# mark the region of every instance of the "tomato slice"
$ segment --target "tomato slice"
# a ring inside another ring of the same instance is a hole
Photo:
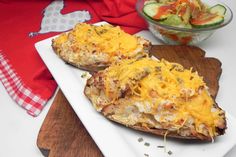
[[[219,15],[208,13],[199,13],[199,15],[197,17],[190,20],[190,23],[193,24],[199,25],[204,24],[210,21],[218,16]]]
[[[157,13],[153,18],[155,19],[159,19],[158,20],[163,18],[163,16],[166,16],[172,12],[173,8],[173,6],[171,5],[163,5],[165,6],[160,6]]]

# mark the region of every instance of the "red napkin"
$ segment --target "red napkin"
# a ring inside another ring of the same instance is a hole
[[[41,1],[35,0],[20,1],[14,0],[0,0],[0,15],[1,23],[0,28],[1,32],[0,37],[0,79],[11,97],[17,104],[26,109],[29,114],[36,117],[40,113],[47,102],[53,94],[57,86],[55,81],[36,51],[34,44],[41,40],[55,35],[61,32],[71,29],[76,23],[81,22],[93,23],[101,21],[106,21],[112,24],[121,26],[126,32],[135,33],[146,28],[145,22],[140,18],[135,10],[135,0],[128,0],[124,1],[120,0],[89,0],[85,1],[81,0],[70,0],[66,1],[60,0],[56,0],[52,1],[48,0]]]

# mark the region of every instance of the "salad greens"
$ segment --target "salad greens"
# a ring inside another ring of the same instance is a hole
[[[223,6],[219,4],[215,5],[216,6],[209,7],[203,3],[199,0],[159,0],[157,1],[153,0],[149,0],[145,2],[143,9],[144,14],[146,15],[153,20],[158,21],[163,24],[173,26],[184,28],[190,28],[194,27],[199,28],[204,27],[208,27],[220,24],[224,21],[224,16],[226,12],[226,8]]]

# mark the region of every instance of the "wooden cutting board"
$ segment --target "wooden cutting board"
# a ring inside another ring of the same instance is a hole
[[[98,157],[103,156],[101,152],[96,145],[73,110],[63,94],[60,89],[59,90],[51,107],[42,125],[38,135],[37,144],[38,147],[44,156],[55,157]],[[222,70],[220,61],[214,58],[205,58],[205,52],[199,48],[190,46],[176,46],[160,45],[152,46],[151,53],[159,59],[163,58],[167,60],[172,62],[176,62],[182,64],[186,68],[193,67],[194,70],[197,70],[200,75],[204,77],[204,79],[208,86],[213,97],[216,97],[217,92],[219,87],[218,82]]]

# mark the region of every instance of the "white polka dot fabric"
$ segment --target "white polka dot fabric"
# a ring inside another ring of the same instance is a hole
[[[63,32],[71,29],[76,25],[74,24],[85,22],[91,19],[91,16],[89,12],[85,10],[70,12],[72,13],[62,14],[61,15],[61,11],[64,7],[64,1],[62,0],[56,0],[52,2],[44,9],[42,21],[40,30],[37,32],[33,32],[28,35],[31,36],[31,37],[37,34],[41,34],[51,32]]]

